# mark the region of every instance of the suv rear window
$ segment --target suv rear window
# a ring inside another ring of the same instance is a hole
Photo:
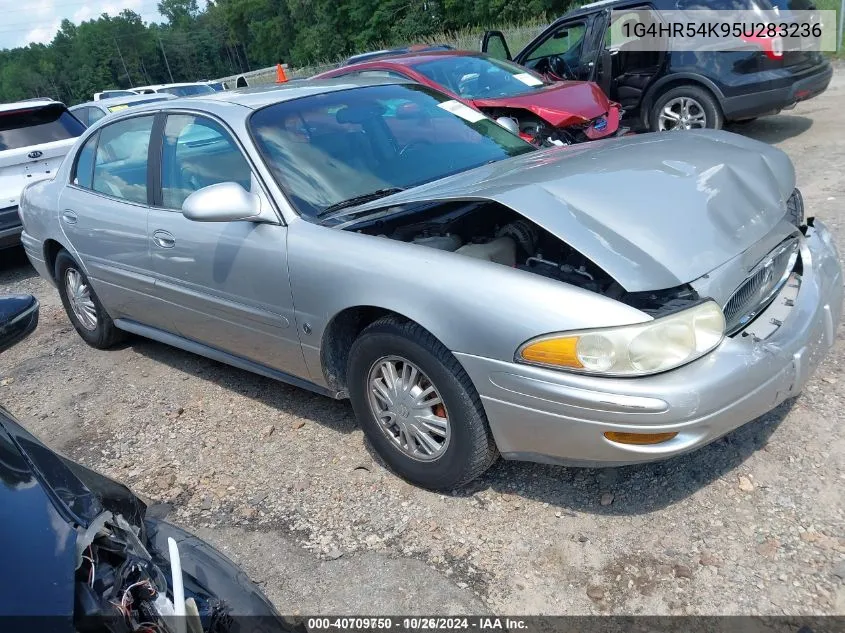
[[[0,150],[10,150],[62,140],[75,138],[85,131],[85,126],[71,114],[67,110],[62,104],[34,108],[28,108],[7,112],[0,112]]]

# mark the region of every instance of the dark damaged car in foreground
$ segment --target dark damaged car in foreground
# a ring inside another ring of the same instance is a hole
[[[202,540],[161,519],[160,506],[148,507],[126,487],[54,452],[21,426],[4,407],[0,407],[0,539],[3,553],[0,575],[0,629],[5,633],[237,633],[256,631],[279,633],[299,629],[281,619],[257,587],[231,561]],[[0,348],[4,349],[36,328],[39,304],[31,295],[0,297]]]
[[[500,453],[507,458],[582,465],[628,464],[671,457],[705,445],[797,394],[832,343],[842,306],[842,271],[831,235],[821,222],[806,216],[791,161],[781,150],[727,132],[707,131],[632,136],[560,148],[537,149],[463,103],[420,84],[347,79],[170,101],[118,113],[85,132],[54,181],[34,184],[22,192],[23,244],[38,273],[56,284],[72,324],[88,344],[106,349],[128,331],[338,398],[348,397],[371,444],[394,470],[419,485],[448,489],[481,475]]]

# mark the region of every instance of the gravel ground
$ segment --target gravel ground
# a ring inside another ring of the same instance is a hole
[[[0,401],[51,446],[122,481],[147,498],[173,505],[169,518],[216,544],[257,580],[282,612],[444,613],[475,612],[570,614],[845,614],[845,443],[842,429],[845,346],[841,329],[837,345],[800,397],[696,453],[659,464],[615,469],[575,469],[501,461],[470,487],[445,495],[418,490],[387,472],[369,450],[346,402],[336,402],[140,338],[108,353],[88,348],[70,327],[54,288],[36,276],[20,252],[2,253],[0,292],[32,292],[42,301],[41,323],[30,339],[3,354],[0,369]],[[845,156],[845,66],[825,94],[788,112],[734,129],[785,148],[795,162],[808,210],[831,225],[845,253],[843,215]]]

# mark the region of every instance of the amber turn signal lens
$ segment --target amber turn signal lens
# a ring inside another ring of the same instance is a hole
[[[576,351],[579,337],[565,337],[563,338],[553,338],[536,341],[522,349],[520,355],[526,361],[540,364],[579,368],[584,367],[577,356]]]
[[[606,432],[602,435],[609,440],[619,443],[637,445],[645,445],[658,444],[672,439],[677,436],[678,432],[650,433],[638,433],[616,432]]]

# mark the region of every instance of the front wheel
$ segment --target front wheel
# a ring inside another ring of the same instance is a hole
[[[653,106],[649,118],[650,131],[669,131],[703,129],[721,129],[724,121],[721,110],[718,103],[711,93],[703,88],[691,85],[683,85],[671,89],[658,97]]]
[[[101,304],[82,268],[67,251],[63,250],[57,256],[55,264],[55,277],[62,302],[69,319],[82,339],[91,346],[100,349],[108,349],[124,338],[123,332],[116,328],[112,320]]]
[[[418,325],[387,316],[375,322],[363,331],[351,348],[347,373],[350,399],[357,418],[372,445],[391,469],[412,483],[430,489],[449,489],[465,484],[481,475],[495,460],[497,453],[480,399],[469,377],[453,355],[435,337]]]

